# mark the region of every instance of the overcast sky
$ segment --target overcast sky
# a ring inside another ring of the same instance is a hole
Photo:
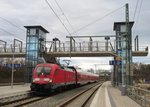
[[[125,21],[125,8],[122,6],[126,4],[124,3],[129,3],[130,17],[130,21],[133,21],[133,17],[135,22],[133,29],[133,33],[132,38],[133,36],[133,40],[137,34],[138,36],[139,34],[140,46],[150,46],[150,23],[149,25],[150,19],[150,0],[139,0],[137,8],[136,15],[135,12],[136,4],[138,0],[56,0],[69,20],[73,28],[70,27],[61,11],[54,0],[48,0],[48,1],[64,24],[65,24],[70,33],[71,33],[96,20],[121,7],[123,7],[114,13],[109,15],[101,20],[79,31],[78,31],[76,35],[91,35],[116,34],[113,30],[113,26],[114,22],[121,21]],[[9,41],[10,44],[13,40],[13,38],[17,38],[25,41],[26,35],[26,29],[22,26],[33,25],[41,25],[45,28],[51,33],[47,35],[47,40],[52,40],[52,38],[57,37],[62,41],[68,40],[65,38],[68,33],[64,28],[60,22],[46,3],[45,0],[0,0],[0,39],[2,40]],[[80,65],[83,67],[94,67],[93,63],[94,64],[108,64],[108,60],[105,58],[71,58],[73,64]],[[150,63],[150,54],[148,57],[134,58],[134,62]],[[110,69],[111,67],[103,65],[104,66],[98,66],[104,69]],[[140,6],[141,2],[142,2],[141,10],[139,14]],[[16,35],[15,36],[10,35]],[[134,17],[135,14],[135,19]]]

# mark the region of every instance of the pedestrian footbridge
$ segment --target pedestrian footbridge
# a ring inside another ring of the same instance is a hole
[[[48,58],[49,57],[112,57],[116,56],[116,50],[114,45],[110,42],[107,43],[102,41],[84,42],[77,42],[71,45],[69,41],[64,43],[55,43],[54,41],[50,41],[46,43],[46,47],[43,47],[42,53],[43,51],[44,56]],[[5,46],[1,45],[0,56],[0,58],[10,57],[10,58],[14,55],[15,58],[24,57],[26,56],[26,47],[24,46],[20,46],[20,44],[13,47],[12,45],[8,45],[4,47]],[[147,56],[148,54],[148,46],[142,47],[139,46],[138,50],[134,50],[136,49],[132,48],[132,56]]]

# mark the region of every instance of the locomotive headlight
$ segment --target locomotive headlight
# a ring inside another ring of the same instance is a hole
[[[52,79],[50,79],[49,81],[51,84],[52,80]]]
[[[51,79],[47,78],[42,79],[45,81],[49,81]]]
[[[33,81],[34,82],[40,81],[40,78],[34,78]]]

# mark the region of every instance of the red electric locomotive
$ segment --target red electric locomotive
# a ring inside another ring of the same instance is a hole
[[[74,67],[60,67],[60,66],[56,64],[45,63],[43,64],[38,64],[35,68],[33,72],[31,87],[31,90],[34,91],[53,90],[65,88],[69,86],[76,86],[78,84],[84,84],[90,82],[98,81],[98,75],[93,74],[89,73],[78,72]]]

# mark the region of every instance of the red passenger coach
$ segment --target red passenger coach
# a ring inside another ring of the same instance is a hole
[[[99,80],[99,76],[95,74],[88,72],[79,72],[78,70],[77,75],[77,83],[80,84],[84,84],[93,82],[97,82]]]
[[[35,68],[33,72],[31,87],[31,90],[34,91],[43,91],[48,90],[48,91],[52,90],[63,89],[67,87],[77,86],[75,85],[79,84],[83,84],[91,82],[95,82],[98,81],[98,75],[90,73],[84,72],[80,72],[76,69],[73,67],[60,67],[60,66],[56,64],[45,63],[43,64],[38,64]]]

